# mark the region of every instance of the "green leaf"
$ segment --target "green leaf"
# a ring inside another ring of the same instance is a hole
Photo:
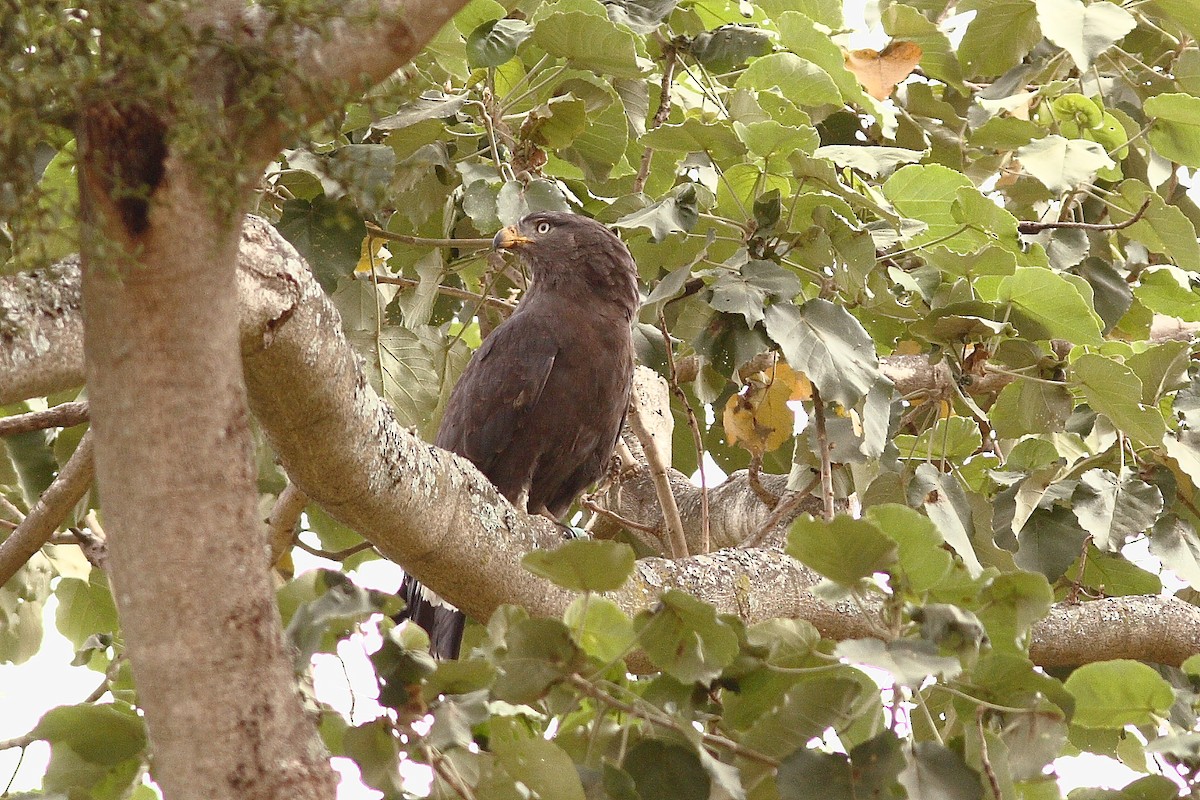
[[[532,141],[551,148],[567,147],[585,130],[587,123],[586,104],[569,93],[552,98],[542,105],[530,111],[522,128],[523,135]]]
[[[924,800],[980,800],[983,796],[981,776],[967,765],[959,753],[937,742],[915,742],[907,765],[897,778],[905,788],[909,797]]]
[[[706,123],[694,118],[690,118],[679,124],[667,124],[650,131],[640,138],[641,144],[656,150],[664,150],[680,152],[705,152],[718,161],[723,161],[743,155],[747,150],[746,146],[741,142],[732,126],[724,122],[714,122]]]
[[[319,195],[311,201],[301,200],[289,200],[284,204],[281,217],[276,227],[281,235],[290,242],[305,259],[324,289],[330,293],[334,290],[338,278],[350,274],[360,259],[363,239],[366,235],[366,226],[358,212],[347,200],[335,201]]]
[[[1118,184],[1119,197],[1114,197],[1109,213],[1114,224],[1128,223],[1148,200],[1149,205],[1137,222],[1122,230],[1122,235],[1142,243],[1151,251],[1165,256],[1173,263],[1189,269],[1200,262],[1200,248],[1193,223],[1178,205],[1170,204],[1143,182],[1131,179]],[[1176,316],[1183,316],[1196,321],[1198,313],[1196,309],[1197,298],[1193,296],[1190,305],[1179,314],[1163,309],[1153,309]],[[1163,268],[1152,266],[1139,275],[1140,283],[1144,285],[1147,279]],[[1184,277],[1183,286],[1188,286],[1189,280]],[[1191,278],[1193,290],[1195,280],[1193,271]]]
[[[780,52],[758,58],[737,79],[735,86],[740,89],[753,89],[761,91],[776,90],[793,103],[803,108],[819,107],[828,105],[841,106],[842,94],[829,74],[818,66],[792,53]]]
[[[1019,63],[1042,38],[1042,33],[1037,23],[1037,14],[1033,0],[969,0],[957,6],[959,14],[973,10],[978,12],[968,27],[960,43],[958,52],[968,78],[990,77],[1000,75]]]
[[[911,591],[919,597],[934,588],[948,576],[953,568],[953,557],[942,547],[944,539],[931,520],[913,509],[900,504],[890,503],[867,508],[865,518],[874,523],[890,538],[898,543],[898,564]]]
[[[714,607],[677,590],[669,590],[661,596],[656,610],[642,612],[634,619],[639,642],[652,662],[670,676],[683,683],[710,683],[736,658],[738,650],[738,636],[729,625],[718,618]]]
[[[1169,568],[1194,588],[1200,588],[1200,540],[1195,529],[1188,521],[1180,519],[1173,514],[1166,514],[1157,521],[1150,534],[1149,550],[1152,555],[1160,559],[1165,567]]]
[[[961,67],[957,56],[947,36],[932,22],[911,5],[897,4],[889,5],[884,11],[881,19],[885,32],[894,40],[914,41],[922,48],[921,69],[930,77],[944,82],[966,97],[967,92],[963,83]]]
[[[826,145],[816,149],[813,155],[818,158],[828,159],[840,167],[856,169],[873,177],[881,177],[889,175],[902,165],[918,163],[924,156],[926,152],[893,147],[858,145]]]
[[[1041,573],[1053,582],[1062,576],[1080,553],[1087,535],[1071,511],[1060,506],[1055,506],[1050,510],[1036,508],[1018,533],[1019,548],[1015,558],[1017,565],[1024,569]]]
[[[1101,550],[1118,551],[1129,538],[1148,531],[1163,508],[1163,498],[1159,489],[1135,477],[1133,473],[1127,472],[1120,477],[1106,470],[1092,469],[1083,474],[1072,498],[1072,509],[1080,524]]]
[[[964,417],[953,416],[937,420],[934,425],[916,437],[905,434],[895,436],[896,446],[904,457],[918,460],[945,459],[961,460],[977,452],[982,444],[982,440],[978,424],[973,420]]]
[[[538,700],[557,682],[581,668],[585,660],[583,653],[572,641],[568,629],[560,621],[549,619],[523,619],[509,629],[506,642],[507,648],[497,665],[501,671],[492,687],[495,698],[514,704],[526,704]]]
[[[531,213],[543,211],[569,212],[570,209],[560,187],[553,181],[538,179],[527,183],[514,180],[505,182],[499,192],[497,199],[497,212],[500,222],[504,225],[512,225]]]
[[[996,401],[987,413],[997,435],[1002,438],[1018,439],[1026,435],[1061,431],[1075,405],[1065,385],[1038,382],[1017,378],[1002,389]]]
[[[1105,596],[1112,597],[1134,595],[1159,595],[1162,591],[1162,583],[1158,576],[1132,563],[1119,554],[1102,552],[1092,545],[1088,550],[1081,581],[1084,586],[1093,587]],[[1077,575],[1076,568],[1073,564],[1070,572]]]
[[[1139,283],[1133,290],[1136,298],[1150,310],[1164,315],[1176,317],[1188,322],[1200,322],[1200,281],[1197,281],[1196,274],[1173,266],[1159,266],[1150,268],[1140,275]]]
[[[622,762],[622,768],[632,777],[641,800],[709,800],[711,781],[694,750],[681,744],[654,739],[644,739],[631,748]]]
[[[626,164],[622,164],[630,134],[625,105],[617,91],[612,88],[612,81],[586,72],[570,72],[556,90],[559,94],[570,93],[585,102],[588,114],[587,125],[571,146],[560,151],[559,155],[580,167],[589,179],[600,181],[608,180],[614,171],[625,170],[630,174],[634,171]]]
[[[904,217],[924,222],[927,227],[912,238],[913,247],[932,242],[957,252],[973,252],[990,243],[991,239],[978,231],[972,230],[970,224],[958,218],[954,212],[954,205],[963,190],[976,191],[970,180],[962,174],[939,164],[914,164],[900,168],[881,186],[884,195]]]
[[[354,631],[357,624],[372,615],[399,604],[391,594],[360,588],[342,573],[332,570],[321,570],[316,599],[302,603],[291,617],[285,633],[295,649],[296,665],[302,669],[306,667],[312,655],[318,651],[331,652],[336,646],[336,640]]]
[[[874,522],[859,520],[842,514],[827,523],[805,514],[795,520],[789,533],[786,552],[824,576],[846,586],[852,586],[861,579],[885,570],[897,561],[898,550],[896,543],[884,534]]]
[[[1106,51],[1136,27],[1136,19],[1120,6],[1105,2],[1096,2],[1086,5],[1080,0],[1036,0],[1038,22],[1048,40],[1068,51],[1081,73],[1089,70],[1096,57]]]
[[[644,35],[652,34],[676,7],[678,0],[613,0],[605,5],[609,16],[613,21],[625,24],[637,33]]]
[[[845,53],[832,39],[827,30],[822,29],[814,22],[814,18],[800,7],[794,5],[776,17],[780,42],[786,50],[819,67],[827,73],[837,87],[845,103],[868,109],[874,108],[876,102],[864,92],[856,77],[845,66]]]
[[[1058,135],[1051,135],[1020,147],[1015,153],[1025,171],[1040,181],[1055,194],[1063,194],[1092,181],[1098,171],[1112,168],[1116,164],[1107,154],[1104,147],[1098,143],[1083,139],[1067,139]]]
[[[939,655],[937,647],[931,641],[897,640],[886,643],[876,639],[856,639],[839,642],[834,649],[834,655],[855,664],[865,665],[888,671],[896,681],[914,689],[930,676],[939,675],[948,680],[958,675],[963,670],[958,658]]]
[[[94,764],[115,765],[143,752],[148,741],[142,720],[130,709],[115,705],[101,705],[83,704],[53,708],[45,714],[31,732],[31,736],[55,744],[64,743],[82,758]]]
[[[699,219],[699,209],[694,185],[688,184],[677,189],[662,199],[638,211],[629,213],[612,223],[613,227],[627,229],[645,228],[651,232],[651,241],[660,242],[672,233],[679,232],[691,232]],[[685,275],[690,273],[690,265],[685,271]]]
[[[1103,323],[1077,285],[1065,277],[1046,269],[1026,268],[999,280],[995,300],[1009,303],[1011,307],[1010,321],[1021,333],[1023,337],[1032,340],[1059,338],[1078,344],[1100,344]]]
[[[773,41],[767,32],[758,28],[740,25],[724,25],[710,31],[703,31],[692,38],[687,50],[696,60],[710,71],[716,73],[728,72],[741,65],[751,58],[763,56],[771,52]]]
[[[1054,595],[1048,581],[1041,573],[1018,571],[1001,573],[994,578],[978,596],[978,615],[987,630],[994,652],[1018,653],[1023,657],[1028,650],[1030,630],[1033,624],[1046,616],[1054,600]]]
[[[466,39],[466,48],[468,63],[472,68],[487,67],[499,67],[514,57],[517,49],[533,32],[533,27],[521,20],[505,18],[485,22],[478,26]]]
[[[572,631],[578,644],[586,653],[602,662],[615,661],[630,650],[636,639],[632,621],[614,602],[603,597],[585,596],[574,599],[565,611],[564,622]]]
[[[909,504],[922,506],[945,540],[957,554],[973,577],[978,576],[983,570],[971,541],[971,534],[973,530],[972,516],[966,496],[954,475],[943,473],[932,464],[925,463],[918,466],[908,490]]]
[[[588,539],[577,539],[566,542],[552,550],[534,550],[524,556],[522,563],[530,571],[564,588],[579,591],[611,591],[620,588],[632,573],[635,565],[635,553],[629,545],[620,542]]]
[[[498,763],[515,780],[524,785],[535,797],[558,798],[565,800],[585,800],[584,791],[574,764],[565,751],[555,743],[534,735],[505,736],[497,734],[493,725],[493,734],[488,741]]]
[[[824,400],[836,402],[849,409],[869,391],[881,377],[873,340],[858,321],[843,308],[823,299],[813,299],[800,306],[776,303],[765,309],[765,322],[767,333],[779,345],[791,367],[804,374],[817,386]]]
[[[1194,168],[1200,168],[1200,98],[1184,93],[1168,93],[1157,95],[1146,100],[1142,108],[1146,116],[1154,119],[1148,135],[1151,145],[1166,159]]]
[[[564,58],[575,66],[593,71],[599,75],[618,77],[637,77],[644,72],[638,63],[636,41],[633,33],[609,21],[607,17],[597,16],[580,11],[568,11],[547,16],[537,22],[533,34],[533,41],[549,54]]]
[[[92,570],[88,581],[72,578],[62,578],[55,591],[59,604],[56,613],[56,628],[79,649],[88,637],[98,633],[116,633],[119,629],[116,607],[103,572],[99,570]]]
[[[1161,443],[1167,430],[1163,416],[1157,407],[1145,407],[1139,401],[1144,391],[1141,382],[1129,367],[1101,355],[1089,353],[1079,357],[1072,366],[1075,380],[1082,390],[1089,404],[1096,412],[1105,414],[1115,426],[1140,444],[1154,446]]]
[[[1087,664],[1074,670],[1065,682],[1066,689],[1075,698],[1076,706],[1072,723],[1087,728],[1120,729],[1127,725],[1152,725],[1169,710],[1175,699],[1171,686],[1151,667],[1132,660],[1115,660]]]
[[[819,735],[828,728],[842,729],[848,721],[856,704],[865,693],[863,683],[846,678],[825,676],[802,681],[791,687],[773,708],[758,717],[741,741],[746,746],[758,752],[775,757],[781,757],[803,746],[811,738]]]
[[[800,748],[783,760],[778,769],[777,784],[780,800],[848,800],[891,796],[893,787],[904,764],[904,759],[899,739],[894,732],[885,731],[851,749],[848,755],[824,753],[816,749]]]

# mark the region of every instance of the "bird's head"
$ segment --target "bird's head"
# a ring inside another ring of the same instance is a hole
[[[563,212],[536,212],[526,216],[515,224],[501,229],[493,239],[493,247],[498,250],[508,250],[519,253],[532,270],[535,286],[544,291],[566,290],[585,293],[597,299],[613,300],[628,308],[631,315],[637,307],[637,268],[625,244],[604,225],[587,217]]]

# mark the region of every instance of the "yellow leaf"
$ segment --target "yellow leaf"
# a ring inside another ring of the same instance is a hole
[[[881,52],[870,49],[862,49],[845,52],[845,67],[854,75],[871,96],[878,100],[886,99],[892,92],[897,84],[911,74],[921,59],[924,50],[916,43],[909,41],[893,41]]]
[[[387,260],[389,255],[382,241],[368,235],[362,241],[359,260],[355,267],[355,272],[370,272],[373,264],[380,264]],[[371,249],[372,246],[376,247],[373,254]]]
[[[787,404],[790,399],[801,399],[796,396],[806,391],[811,397],[811,385],[806,377],[793,371],[786,363],[780,362],[758,374],[758,378],[749,380],[741,393],[728,399],[723,412],[723,423],[727,442],[739,445],[754,454],[760,455],[778,448],[792,437],[795,424],[794,414]]]

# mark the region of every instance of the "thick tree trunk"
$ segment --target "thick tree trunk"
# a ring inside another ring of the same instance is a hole
[[[213,210],[210,196],[188,168],[168,156],[158,181],[145,183],[153,200],[143,208],[111,201],[104,189],[106,163],[121,157],[122,138],[101,139],[102,131],[93,131],[81,152],[81,185],[95,225],[83,255],[84,343],[97,476],[109,540],[109,565],[122,628],[154,751],[153,774],[168,798],[329,798],[337,784],[311,722],[304,716],[269,577],[266,532],[257,514],[249,418],[239,350],[239,316],[235,274],[242,215]]]

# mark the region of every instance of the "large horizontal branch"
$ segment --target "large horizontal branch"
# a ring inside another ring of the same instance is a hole
[[[560,616],[573,595],[532,575],[519,564],[524,553],[560,542],[560,530],[540,517],[530,517],[509,505],[470,463],[427,444],[397,423],[389,408],[371,391],[341,330],[338,315],[293,248],[264,221],[252,218],[246,223],[240,253],[243,355],[252,408],[293,482],[330,513],[374,543],[380,551],[473,616],[484,619],[502,603],[517,603],[536,615]],[[777,549],[729,549],[674,561],[658,558],[642,559],[632,581],[612,597],[630,614],[651,606],[662,591],[675,587],[713,603],[719,610],[753,622],[779,616],[809,619],[828,638],[868,637],[874,629],[869,608],[823,600],[812,593],[815,576]],[[1118,656],[1177,664],[1200,648],[1200,610],[1172,598],[1134,597],[1060,606],[1035,626],[1031,656],[1040,664],[1058,667]],[[65,264],[38,274],[0,279],[0,319],[23,319],[27,324],[8,333],[8,346],[0,350],[0,404],[77,385],[83,379],[78,346],[78,267]],[[21,377],[27,369],[44,377],[34,381]],[[45,292],[65,301],[47,304]]]

